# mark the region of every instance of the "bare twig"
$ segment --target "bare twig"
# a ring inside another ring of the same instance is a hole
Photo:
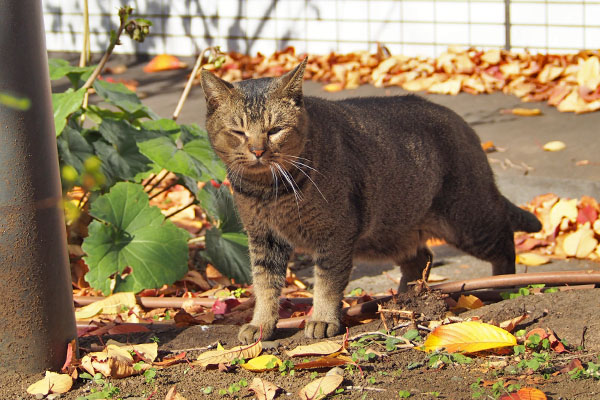
[[[345,389],[348,390],[370,391],[381,392],[385,392],[386,390],[387,389],[373,387],[363,386],[346,386]]]
[[[195,204],[196,200],[194,197],[188,204],[180,208],[165,216],[165,218],[169,218],[183,211],[191,206]]]
[[[164,188],[158,192],[153,195],[150,196],[149,199],[150,200],[162,194],[170,189],[176,185],[177,185],[178,181],[176,179],[175,181],[169,184]]]
[[[149,190],[146,191],[146,193],[150,193],[153,190],[169,175],[169,171],[167,170],[165,170],[165,172],[163,176],[159,178],[156,182],[153,183]],[[143,186],[147,186],[149,184],[147,184]]]

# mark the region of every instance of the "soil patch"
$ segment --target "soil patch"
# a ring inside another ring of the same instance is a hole
[[[472,399],[477,390],[492,394],[490,387],[471,387],[479,378],[488,385],[501,379],[507,382],[540,389],[551,399],[595,399],[600,397],[600,387],[597,379],[573,379],[566,373],[544,375],[542,371],[532,373],[515,369],[517,362],[514,355],[473,357],[473,363],[444,365],[440,368],[428,367],[429,355],[414,349],[387,352],[384,345],[372,342],[368,347],[387,355],[371,361],[359,360],[362,371],[351,367],[344,369],[343,391],[335,397],[346,399],[395,399],[400,390],[410,391],[412,398]],[[493,304],[461,315],[478,315],[485,321],[503,321],[527,311],[531,315],[519,328],[531,329],[538,326],[553,329],[559,337],[576,346],[580,344],[583,330],[587,326],[584,351],[577,351],[573,345],[566,355],[551,354],[551,361],[556,371],[576,357],[583,362],[597,361],[599,345],[597,326],[600,320],[599,289],[591,289],[524,297]],[[254,398],[253,394],[243,384],[250,384],[254,376],[273,382],[291,395],[280,394],[278,398],[298,398],[297,392],[314,378],[311,370],[296,370],[293,376],[275,371],[253,373],[236,367],[230,372],[196,367],[183,363],[158,370],[154,383],[147,383],[142,376],[106,380],[120,389],[118,399],[163,399],[171,386],[176,385],[179,393],[190,399]],[[101,345],[110,338],[123,342],[136,343],[149,342],[155,335],[159,340],[159,358],[185,351],[188,359],[192,360],[218,341],[226,347],[237,346],[237,326],[212,325],[181,328],[167,326],[153,326],[150,333],[94,337],[80,338],[80,347],[84,350]],[[27,376],[5,371],[0,374],[0,399],[19,399],[34,398],[25,392],[28,385],[41,378],[43,374]],[[395,306],[421,313],[425,318],[438,319],[443,315],[443,300],[438,296],[423,295],[399,298]],[[315,341],[304,338],[302,331],[288,329],[279,331],[275,340],[264,343],[265,351],[286,360],[285,350]],[[58,397],[66,400],[89,395],[101,386],[79,379],[70,392]],[[349,329],[350,338],[361,332],[373,332],[382,328],[382,320],[376,319]],[[232,388],[236,384],[240,384],[241,391],[219,395],[219,390]],[[316,370],[318,378],[324,376],[326,370]],[[408,327],[396,330],[395,334],[402,334]],[[342,340],[341,335],[331,340]],[[350,347],[351,353],[357,349]]]

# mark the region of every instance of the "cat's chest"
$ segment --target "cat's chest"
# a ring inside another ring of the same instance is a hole
[[[251,220],[260,224],[271,230],[290,243],[295,247],[300,247],[306,250],[314,249],[315,245],[315,238],[321,236],[324,223],[315,223],[315,221],[323,221],[322,209],[305,200],[296,202],[295,199],[279,199],[276,201],[267,202],[255,201],[251,207],[245,209],[246,212],[250,214]]]

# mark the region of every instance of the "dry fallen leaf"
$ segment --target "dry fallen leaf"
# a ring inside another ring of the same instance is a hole
[[[330,355],[311,361],[300,363],[294,365],[294,369],[298,370],[305,369],[329,368],[341,365],[351,364],[355,364],[351,357],[338,354],[334,352],[334,355]]]
[[[343,376],[337,375],[328,375],[321,378],[313,380],[307,385],[300,390],[299,395],[302,400],[316,400],[325,398],[329,394],[336,390],[343,380]]]
[[[237,346],[230,349],[218,348],[215,350],[206,351],[198,356],[197,360],[191,363],[205,367],[209,365],[228,364],[236,358],[241,358],[250,359],[258,356],[262,350],[262,346],[261,341],[245,346]]]
[[[566,144],[564,142],[560,141],[551,141],[544,144],[543,148],[545,151],[554,152],[560,151],[566,148]]]
[[[324,342],[319,342],[308,345],[299,346],[292,350],[285,352],[290,357],[300,356],[319,355],[326,355],[338,352],[342,349],[342,344],[329,341],[322,341]]]
[[[520,388],[516,393],[506,394],[501,397],[500,396],[500,400],[546,400],[547,398],[543,392],[535,388]]]
[[[248,389],[254,392],[258,400],[271,400],[275,397],[277,392],[282,389],[270,382],[257,377],[253,379],[253,380]]]
[[[594,232],[590,227],[590,223],[588,222],[580,227],[574,232],[567,234],[562,244],[563,250],[567,256],[573,256],[577,258],[586,258],[589,254],[593,252],[598,244],[598,240],[595,239]]]
[[[484,305],[482,301],[480,299],[473,295],[461,295],[458,300],[456,307],[458,308],[475,309],[482,307]]]
[[[473,321],[468,321],[440,326],[430,333],[421,349],[427,352],[438,350],[443,348],[450,353],[459,352],[471,353],[491,349],[516,345],[516,338],[511,334],[505,330],[492,325]]]
[[[550,262],[550,258],[534,253],[521,253],[516,256],[516,263],[528,266],[539,266]]]
[[[168,392],[165,398],[165,400],[186,400],[186,398],[177,392],[176,386],[174,384]]]
[[[532,109],[524,108],[514,108],[509,111],[514,115],[523,116],[537,116],[542,114],[540,109],[536,108]]]
[[[64,374],[60,374],[50,371],[46,371],[44,378],[30,385],[27,389],[27,393],[34,395],[42,395],[44,396],[50,393],[66,393],[71,389],[73,381],[70,375]]]
[[[144,65],[143,71],[147,73],[186,68],[187,64],[180,61],[177,57],[170,55],[165,54],[161,54],[156,56],[145,66]]]
[[[123,345],[117,342],[111,342],[103,351],[89,353],[81,359],[81,364],[82,368],[92,375],[98,372],[107,377],[122,378],[143,373],[147,369],[151,368],[151,363],[156,356],[158,345],[157,343],[138,345]],[[146,362],[136,362],[131,353],[141,356]]]
[[[529,315],[525,313],[525,314],[519,316],[509,320],[501,322],[499,325],[499,327],[509,332],[512,332],[519,323],[526,319]]]
[[[120,293],[117,293],[76,310],[75,314],[77,320],[91,318],[96,315],[101,313],[106,314],[117,314],[123,311],[123,309],[128,309],[133,308],[136,304],[136,299],[134,293],[130,292],[124,292]]]

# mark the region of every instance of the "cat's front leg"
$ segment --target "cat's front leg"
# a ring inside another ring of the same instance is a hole
[[[250,256],[252,268],[254,295],[256,299],[252,321],[242,326],[238,335],[239,340],[245,343],[252,343],[260,338],[262,328],[262,340],[270,339],[274,333],[279,314],[279,296],[284,285],[287,265],[291,254],[292,248],[288,243],[265,229],[261,231],[257,230],[248,231]]]
[[[342,332],[343,328],[341,321],[341,301],[343,297],[343,292],[348,283],[352,267],[352,255],[351,251],[346,252],[338,251],[318,257],[314,275],[315,275],[314,297],[313,302],[314,308],[311,320],[307,322],[305,329],[305,336],[309,338],[322,338],[334,336]]]

